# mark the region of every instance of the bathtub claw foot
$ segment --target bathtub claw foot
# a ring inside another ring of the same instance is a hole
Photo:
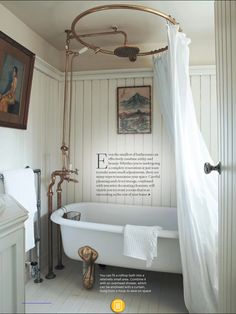
[[[95,275],[94,277],[95,271],[95,266],[94,264],[96,260],[98,257],[98,252],[92,248],[88,246],[83,246],[85,247],[81,247],[78,252],[81,258],[85,263],[87,267],[87,269],[83,276],[83,286],[87,289],[92,289],[95,281]]]

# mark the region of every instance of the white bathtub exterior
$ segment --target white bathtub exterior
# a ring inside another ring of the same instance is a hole
[[[61,226],[62,241],[65,253],[70,259],[81,260],[78,254],[78,249],[83,246],[87,245],[92,247],[99,253],[99,257],[95,263],[124,267],[174,273],[181,273],[181,261],[177,227],[177,215],[176,208],[128,205],[124,205],[105,203],[88,203],[82,202],[68,205],[53,212],[50,219],[55,223]],[[125,224],[130,224],[144,226],[151,226],[156,225],[162,227],[158,240],[158,249],[157,256],[154,260],[150,268],[146,268],[146,262],[141,260],[129,257],[123,255],[123,231]],[[62,218],[63,214],[69,211],[76,211],[81,212],[81,221],[75,221]]]

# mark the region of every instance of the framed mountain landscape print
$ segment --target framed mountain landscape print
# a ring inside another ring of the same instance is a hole
[[[117,130],[118,134],[144,134],[151,133],[151,86],[120,87],[117,88]]]

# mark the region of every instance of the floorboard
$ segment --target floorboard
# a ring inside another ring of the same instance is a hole
[[[65,270],[59,271],[55,271],[57,277],[52,280],[45,279],[39,284],[35,284],[32,279],[26,283],[26,313],[112,313],[110,307],[111,301],[115,298],[121,298],[125,301],[126,305],[124,313],[187,313],[183,299],[182,276],[175,274],[170,274],[147,271],[130,269],[108,266],[102,270],[97,264],[95,269],[96,275],[96,281],[92,290],[86,290],[82,284],[82,263],[78,261],[74,261],[64,257]],[[145,293],[136,293],[132,292],[126,293],[100,292],[100,285],[99,280],[100,274],[131,274],[142,274],[146,277],[147,283],[146,289],[152,291]],[[45,275],[46,271],[41,272]]]

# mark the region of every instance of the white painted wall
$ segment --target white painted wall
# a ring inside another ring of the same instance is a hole
[[[0,127],[0,170],[21,168],[28,165],[34,168],[40,168],[42,171],[42,201],[43,253],[46,257],[47,217],[47,200],[46,192],[51,171],[60,165],[59,146],[61,129],[60,128],[61,124],[59,120],[61,100],[59,88],[60,73],[55,68],[59,68],[62,62],[59,51],[35,32],[2,5],[0,3],[0,30],[33,52],[39,57],[52,65],[52,66],[37,58],[35,65],[29,110],[28,123],[27,130],[20,130]]]
[[[132,204],[145,204],[165,206],[176,206],[175,168],[173,155],[170,142],[162,119],[157,101],[152,96],[153,102],[153,129],[152,134],[123,135],[117,134],[116,107],[116,87],[121,86],[152,85],[152,71],[120,70],[116,71],[93,72],[88,75],[82,74],[74,76],[73,88],[72,154],[71,154],[73,165],[79,169],[79,183],[74,185],[70,185],[67,202],[82,201],[103,201]],[[133,198],[129,197],[97,197],[95,189],[96,153],[105,152],[109,153],[116,152],[124,153],[128,152],[131,153],[135,152],[158,153],[160,157],[161,169],[161,177],[156,186],[152,192],[152,197]],[[191,82],[196,109],[197,118],[204,137],[214,160],[217,161],[217,121],[216,98],[216,87],[214,67],[196,67],[191,69]]]
[[[35,69],[34,69],[28,120],[27,130],[22,130],[10,128],[0,127],[0,170],[19,168],[24,167],[28,165],[33,168],[40,168],[42,171],[42,178],[43,182],[48,181],[51,170],[60,165],[60,160],[58,153],[60,145],[59,142],[59,136],[61,132],[60,127],[60,114],[61,110],[56,109],[60,106],[59,97],[59,83],[57,79],[52,77],[49,72],[45,73],[40,65],[40,61],[36,60]],[[43,198],[45,198],[45,189],[43,185]],[[43,207],[42,213],[46,214],[46,208]]]
[[[46,192],[51,172],[57,167],[61,167],[59,151],[60,144],[61,124],[61,116],[59,92],[59,83],[57,73],[50,67],[45,65],[37,58],[35,65],[29,110],[27,130],[22,130],[0,127],[0,170],[23,168],[28,165],[33,168],[39,168],[42,172],[42,230],[43,256],[46,256],[47,226],[47,197]]]
[[[42,59],[57,68],[60,68],[61,62],[60,52],[49,43],[32,30],[24,23],[1,4],[0,5],[0,30],[30,50]]]

